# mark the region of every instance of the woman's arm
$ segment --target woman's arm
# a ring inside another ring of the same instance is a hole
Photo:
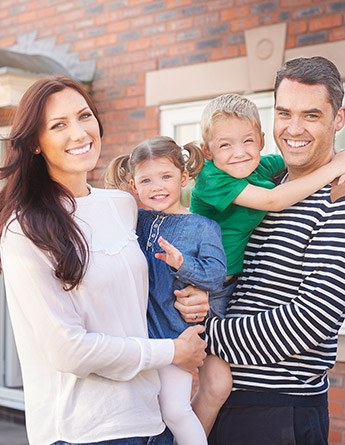
[[[20,349],[27,346],[35,350],[36,355],[46,361],[47,365],[61,372],[73,373],[82,379],[93,373],[106,378],[121,381],[129,380],[143,370],[156,369],[174,362],[183,369],[194,370],[203,362],[205,344],[198,335],[204,328],[193,329],[175,341],[168,339],[157,340],[153,339],[110,335],[104,332],[96,332],[86,326],[87,316],[76,309],[71,293],[63,290],[60,281],[54,277],[54,272],[48,256],[34,245],[22,234],[7,231],[1,242],[1,254],[9,308]]]
[[[328,164],[324,165],[311,173],[302,177],[279,185],[273,189],[268,189],[248,184],[244,189],[233,201],[234,204],[259,210],[274,211],[280,211],[306,198],[334,180],[345,172],[345,150],[336,154]]]

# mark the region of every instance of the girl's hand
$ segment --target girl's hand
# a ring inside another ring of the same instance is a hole
[[[181,267],[183,263],[183,256],[181,252],[161,236],[158,239],[158,243],[162,250],[166,252],[165,254],[161,253],[156,253],[155,256],[156,258],[166,262],[167,264],[177,270],[179,270]]]

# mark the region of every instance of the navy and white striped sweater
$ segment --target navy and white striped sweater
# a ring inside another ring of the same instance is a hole
[[[330,186],[327,186],[307,199],[279,213],[269,213],[251,236],[246,251],[244,269],[229,305],[225,320],[209,319],[206,324],[207,339],[211,352],[231,363],[234,381],[234,389],[301,395],[313,395],[325,393],[328,388],[327,370],[335,364],[337,345],[337,335],[344,319],[345,307],[345,197],[330,203]]]

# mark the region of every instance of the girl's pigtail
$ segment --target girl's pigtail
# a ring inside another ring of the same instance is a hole
[[[130,157],[129,153],[124,155],[121,155],[113,159],[109,164],[105,172],[104,181],[105,188],[110,189],[118,189],[128,191],[129,185],[130,174],[129,163]]]
[[[199,173],[203,167],[205,159],[202,151],[200,147],[194,142],[190,142],[181,147],[182,150],[187,152],[188,154],[184,153],[185,157],[185,167],[189,174],[190,178],[195,178]]]

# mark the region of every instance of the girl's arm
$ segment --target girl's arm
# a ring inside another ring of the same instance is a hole
[[[336,154],[330,162],[311,173],[305,176],[279,185],[273,189],[267,189],[262,187],[254,186],[249,184],[233,201],[234,204],[259,210],[274,211],[280,211],[304,199],[317,191],[344,173],[345,169],[345,150]]]
[[[204,225],[203,228],[202,240],[198,248],[198,257],[184,253],[183,254],[174,246],[162,237],[157,240],[164,253],[155,253],[156,258],[164,261],[172,268],[171,272],[181,281],[187,284],[191,284],[207,291],[214,291],[219,288],[226,278],[226,259],[224,250],[221,239],[220,227],[211,220],[209,225]]]

